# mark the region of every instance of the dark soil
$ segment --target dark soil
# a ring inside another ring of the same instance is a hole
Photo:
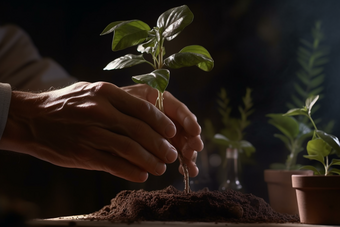
[[[226,222],[249,223],[274,223],[299,222],[299,217],[295,215],[282,214],[275,211],[263,199],[250,194],[245,194],[231,190],[223,192],[219,191],[209,191],[207,188],[197,192],[185,193],[170,186],[162,190],[153,191],[135,190],[126,190],[119,193],[116,197],[111,200],[111,204],[104,207],[100,210],[89,215],[87,219],[96,220],[107,220],[115,222],[156,221],[178,221],[201,222]]]

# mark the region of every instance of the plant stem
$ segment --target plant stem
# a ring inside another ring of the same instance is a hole
[[[190,193],[189,176],[188,168],[184,161],[184,158],[181,151],[178,151],[178,156],[180,164],[182,167],[182,169],[184,177],[184,190],[186,193]],[[164,113],[163,97],[163,93],[159,91],[158,92],[158,96],[155,105],[158,109]],[[167,140],[171,143],[172,144],[171,140]]]
[[[182,169],[184,177],[184,189],[185,193],[190,193],[189,176],[188,168],[184,161],[184,158],[181,152],[179,152],[178,155],[179,161],[182,167]]]
[[[325,170],[325,176],[329,175],[328,174],[328,170],[329,166],[328,162],[329,164],[328,156],[326,156],[325,159],[326,159]]]

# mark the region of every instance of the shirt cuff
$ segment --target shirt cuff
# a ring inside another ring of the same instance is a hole
[[[8,114],[10,105],[11,97],[12,90],[10,84],[4,83],[0,83],[0,140],[2,136],[7,122]]]

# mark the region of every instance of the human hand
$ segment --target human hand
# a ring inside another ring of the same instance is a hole
[[[199,171],[196,165],[197,151],[201,151],[203,148],[203,143],[200,136],[201,131],[201,127],[197,122],[195,115],[181,102],[168,92],[166,91],[164,94],[164,111],[167,116],[175,123],[177,130],[176,136],[170,139],[172,143],[176,148],[177,150],[181,151],[184,157],[184,160],[188,168],[189,174],[192,177],[196,177]],[[156,100],[157,96],[157,91],[149,86],[141,84],[131,85],[133,86],[122,87],[122,89],[135,96],[148,101],[154,104]],[[183,167],[179,166],[179,171],[183,174],[182,168]]]
[[[134,97],[113,84],[100,82],[94,83],[79,82],[62,89],[40,93],[33,93],[13,91],[7,124],[2,138],[0,142],[0,149],[14,151],[31,155],[59,166],[84,169],[105,171],[119,177],[136,182],[144,182],[147,178],[149,173],[156,175],[162,175],[166,169],[165,163],[174,162],[177,158],[177,151],[167,140],[173,137],[176,133],[176,128],[173,122],[153,105],[147,101]]]

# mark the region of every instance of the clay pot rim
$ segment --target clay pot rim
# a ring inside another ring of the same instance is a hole
[[[326,188],[339,190],[340,188],[340,175],[330,175],[332,176],[316,175],[311,176],[305,175],[292,175],[292,187],[297,189],[302,188]]]

